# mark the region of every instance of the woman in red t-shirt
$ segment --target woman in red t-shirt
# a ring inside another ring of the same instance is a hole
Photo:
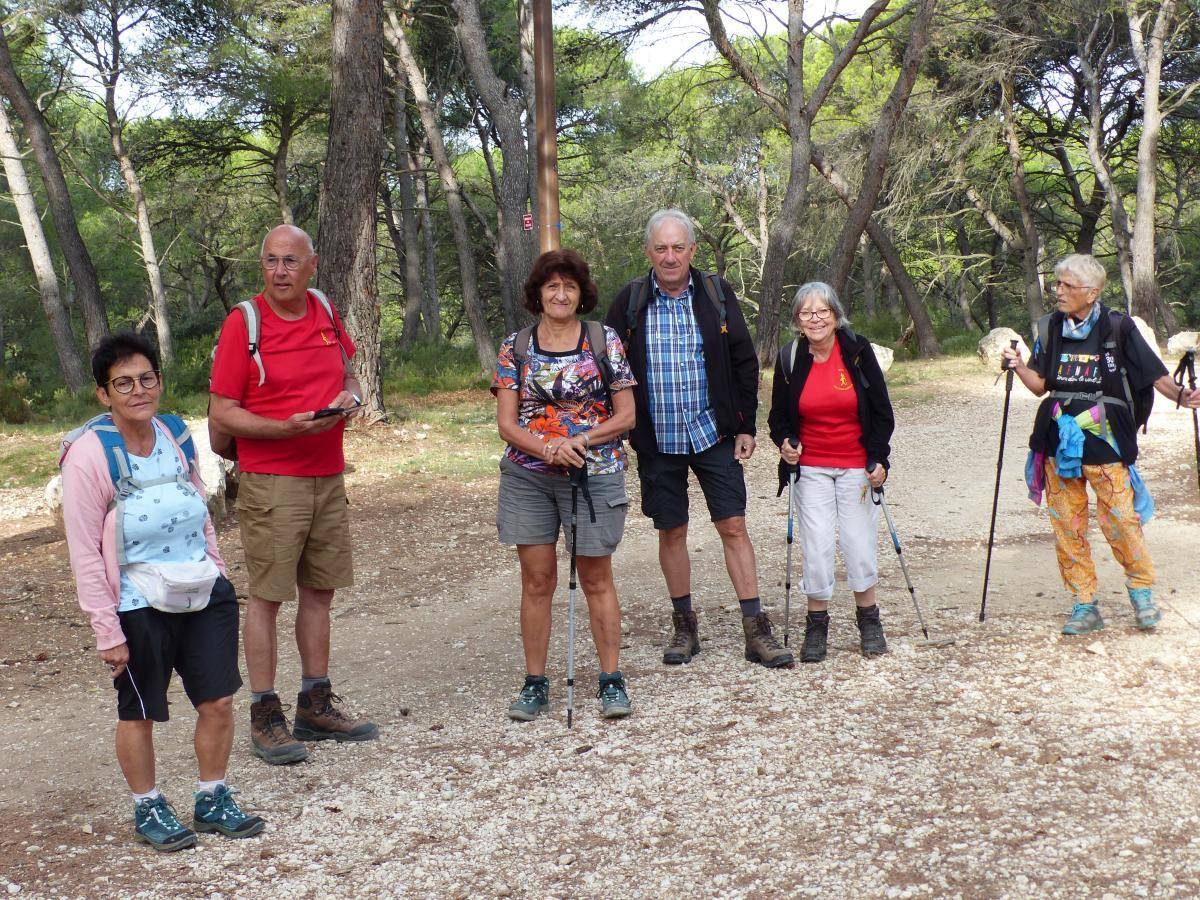
[[[808,599],[805,638],[801,656],[803,662],[821,662],[826,656],[829,602],[834,588],[835,531],[845,561],[849,586],[854,593],[862,653],[870,658],[887,651],[875,596],[878,505],[872,502],[871,491],[886,481],[894,418],[883,375],[868,339],[853,333],[835,291],[823,282],[809,282],[798,289],[791,308],[796,339],[782,349],[776,362],[772,403],[769,420],[771,436],[786,467],[798,467],[794,500],[799,516],[800,543],[804,557],[803,587]]]

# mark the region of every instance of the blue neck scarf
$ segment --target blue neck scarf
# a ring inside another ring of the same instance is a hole
[[[1069,316],[1064,316],[1063,323],[1062,335],[1065,339],[1076,340],[1084,340],[1089,336],[1095,324],[1098,320],[1100,311],[1100,302],[1094,301],[1089,313],[1082,322],[1076,322]]]

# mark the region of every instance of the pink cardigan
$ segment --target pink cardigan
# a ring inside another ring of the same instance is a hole
[[[72,444],[62,462],[63,514],[71,566],[75,577],[79,605],[88,616],[96,638],[97,650],[111,649],[125,643],[118,616],[120,574],[115,534],[115,510],[107,509],[116,494],[101,442],[95,432],[89,432]],[[206,515],[205,526],[207,553],[224,576],[227,572],[219,553],[211,517]],[[203,498],[204,486],[197,471],[190,479]]]

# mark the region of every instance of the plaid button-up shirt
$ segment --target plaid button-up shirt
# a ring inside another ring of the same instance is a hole
[[[690,278],[687,288],[676,298],[661,290],[652,274],[652,300],[646,311],[645,330],[649,410],[660,452],[670,454],[699,453],[715,445],[719,438],[715,413],[710,403],[702,337],[692,309],[694,288]]]

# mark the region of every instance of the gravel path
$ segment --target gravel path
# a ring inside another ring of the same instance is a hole
[[[501,715],[520,679],[515,560],[493,543],[491,482],[406,507],[384,489],[355,501],[363,583],[340,601],[335,631],[335,685],[384,726],[380,742],[360,746],[318,746],[306,765],[277,769],[250,759],[239,730],[232,778],[271,825],[263,837],[239,844],[206,837],[197,850],[161,858],[127,841],[127,806],[110,752],[108,691],[84,688],[67,721],[0,706],[0,776],[21,802],[0,799],[0,814],[12,823],[0,848],[0,891],[37,896],[314,896],[336,894],[458,897],[867,896],[873,897],[1194,896],[1200,892],[1200,777],[1194,764],[1200,712],[1191,700],[1200,614],[1199,520],[1188,416],[1159,407],[1145,442],[1144,472],[1161,509],[1147,532],[1169,610],[1156,636],[1135,632],[1115,563],[1096,535],[1109,628],[1097,636],[1069,641],[1057,633],[1066,609],[1045,515],[1026,501],[1020,480],[1034,400],[1015,390],[987,623],[976,622],[1002,390],[976,369],[953,396],[938,382],[902,390],[890,501],[931,630],[958,641],[944,650],[924,647],[894,554],[881,529],[881,604],[893,653],[871,662],[858,656],[850,599],[843,582],[834,601],[831,655],[824,664],[768,673],[741,660],[741,627],[713,529],[701,521],[693,534],[694,584],[705,644],[692,665],[669,670],[659,663],[668,617],[649,523],[633,516],[616,562],[628,636],[622,660],[636,706],[635,716],[619,724],[599,721],[592,697],[596,671],[585,616],[581,616],[576,728],[566,731],[564,709],[565,564],[552,660],[552,712],[531,725],[508,724]],[[781,621],[785,506],[774,498],[774,463],[765,453],[751,464],[751,524],[767,608]],[[189,787],[189,715],[162,732],[160,783],[183,808]],[[433,513],[453,524],[395,542],[396,522]],[[401,584],[388,572],[390,557],[429,559],[428,571]],[[294,652],[287,651],[280,683],[295,679]],[[243,730],[248,700],[242,692],[237,717]]]

